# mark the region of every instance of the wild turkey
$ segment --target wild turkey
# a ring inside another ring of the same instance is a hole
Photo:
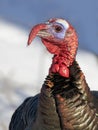
[[[49,70],[49,74],[46,79],[43,85],[40,93],[34,97],[30,97],[26,99],[23,103],[15,112],[12,117],[11,122],[9,128],[9,130],[84,130],[98,130],[98,93],[96,92],[90,92],[90,90],[87,83],[86,82],[85,77],[78,64],[75,59],[77,49],[78,45],[78,40],[77,35],[75,30],[70,23],[66,21],[63,19],[54,18],[47,21],[49,22],[39,24],[33,27],[33,28],[29,36],[28,45],[31,44],[32,40],[36,37],[36,35],[40,37],[42,41],[42,42],[50,53],[54,54],[52,64]]]

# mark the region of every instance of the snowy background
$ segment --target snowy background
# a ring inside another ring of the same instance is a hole
[[[52,55],[51,55],[46,51],[44,46],[41,44],[40,40],[36,38],[32,44],[32,45],[28,47],[26,46],[27,42],[28,35],[33,25],[41,22],[46,21],[50,18],[55,17],[62,17],[70,21],[76,29],[79,36],[79,48],[78,52],[77,59],[83,71],[86,76],[87,81],[89,85],[92,90],[98,90],[98,1],[96,0],[81,0],[83,1],[75,0],[73,3],[72,0],[64,0],[60,1],[54,0],[30,0],[26,1],[22,0],[0,0],[0,130],[7,130],[12,114],[17,107],[22,103],[25,98],[32,95],[32,96],[39,92],[45,78],[48,73],[48,70],[51,63],[51,59]]]

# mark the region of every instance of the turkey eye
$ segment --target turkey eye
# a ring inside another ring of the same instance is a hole
[[[58,33],[62,31],[62,27],[60,26],[55,26],[55,31]]]

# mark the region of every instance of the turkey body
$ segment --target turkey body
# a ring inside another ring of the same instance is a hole
[[[80,68],[76,61],[74,61],[72,65],[71,65],[69,69],[70,71],[70,77],[68,78],[63,77],[57,73],[52,73],[48,75],[42,87],[40,94],[39,94],[34,97],[30,97],[26,99],[23,103],[15,112],[12,117],[11,122],[9,128],[9,130],[84,130],[98,130],[98,93],[93,91],[94,92],[90,92],[90,90],[86,82],[84,75],[80,69]]]

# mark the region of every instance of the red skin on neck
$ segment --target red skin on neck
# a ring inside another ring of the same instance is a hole
[[[50,36],[46,39],[48,40],[41,38],[43,43],[46,47],[49,52],[53,54],[54,54],[54,55],[53,59],[52,64],[49,71],[51,73],[59,73],[61,76],[69,78],[68,77],[70,76],[69,72],[69,68],[72,64],[75,58],[78,45],[78,40],[77,35],[73,27],[69,24],[69,28],[68,28],[64,39],[60,40],[55,39],[53,36]],[[29,35],[28,44],[29,45],[30,45],[32,41],[36,36],[40,30],[44,29],[48,30],[47,29],[48,26],[45,24],[37,24],[39,25],[35,25],[31,31]],[[53,42],[54,41],[56,42]]]
[[[65,39],[57,44],[52,43],[49,41],[42,39],[43,44],[45,45],[47,49],[50,53],[54,54],[54,55],[51,67],[50,68],[49,73],[58,73],[62,76],[68,78],[70,76],[69,71],[69,66],[72,65],[73,62],[75,58],[78,45],[78,39],[75,31],[73,28],[69,28],[68,32],[69,31],[73,29],[74,31],[73,30],[73,34],[70,35],[66,34]]]

